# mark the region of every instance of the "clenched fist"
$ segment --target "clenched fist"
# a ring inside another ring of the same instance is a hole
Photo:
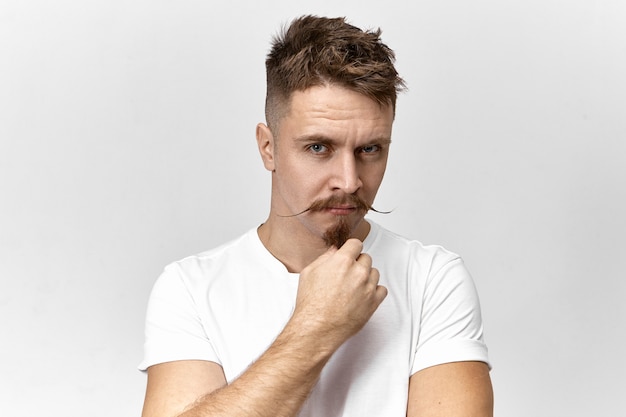
[[[328,343],[328,347],[334,350],[363,327],[387,295],[387,289],[379,284],[379,271],[372,267],[372,260],[369,255],[361,253],[363,247],[362,242],[357,239],[350,239],[339,249],[331,248],[301,271],[295,309],[292,320],[296,321],[305,333],[313,332],[320,342]]]

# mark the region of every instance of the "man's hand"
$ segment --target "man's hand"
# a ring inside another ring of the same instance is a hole
[[[332,248],[302,270],[301,274],[292,324],[301,328],[302,332],[315,332],[317,340],[326,342],[329,350],[333,352],[345,341],[360,330],[370,318],[387,295],[387,289],[379,284],[379,271],[372,267],[372,260],[369,255],[361,253],[363,247],[362,242],[356,239],[350,239],[340,249]]]

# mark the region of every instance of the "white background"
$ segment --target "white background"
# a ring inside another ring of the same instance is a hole
[[[397,52],[397,66],[411,89],[399,98],[390,166],[376,205],[394,214],[373,217],[385,226],[426,243],[439,243],[464,256],[480,292],[491,358],[498,416],[616,416],[623,412],[626,366],[625,206],[626,144],[626,1],[560,0],[320,1],[309,7],[290,1],[258,2],[134,0],[45,1],[1,0],[0,17],[0,416],[138,416],[146,377],[135,369],[142,355],[144,313],[150,288],[166,263],[215,246],[263,222],[269,205],[269,177],[255,153],[254,124],[263,120],[264,59],[271,37],[281,25],[299,14],[346,15],[357,27],[383,27],[383,39]]]

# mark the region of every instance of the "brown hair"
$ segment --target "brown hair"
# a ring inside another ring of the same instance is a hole
[[[272,47],[266,59],[267,85],[266,106],[265,110],[267,122],[271,129],[278,124],[279,119],[286,114],[291,94],[317,85],[336,84],[365,95],[382,105],[391,105],[395,112],[396,94],[405,88],[405,84],[394,67],[395,56],[393,51],[380,40],[381,30],[364,31],[345,22],[345,18],[327,18],[308,15],[294,19],[289,27],[273,38]]]

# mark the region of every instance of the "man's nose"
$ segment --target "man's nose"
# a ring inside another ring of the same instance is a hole
[[[340,190],[347,194],[353,194],[363,185],[360,176],[358,164],[355,155],[351,154],[343,155],[337,158],[333,167],[333,173],[331,186],[333,190]]]

